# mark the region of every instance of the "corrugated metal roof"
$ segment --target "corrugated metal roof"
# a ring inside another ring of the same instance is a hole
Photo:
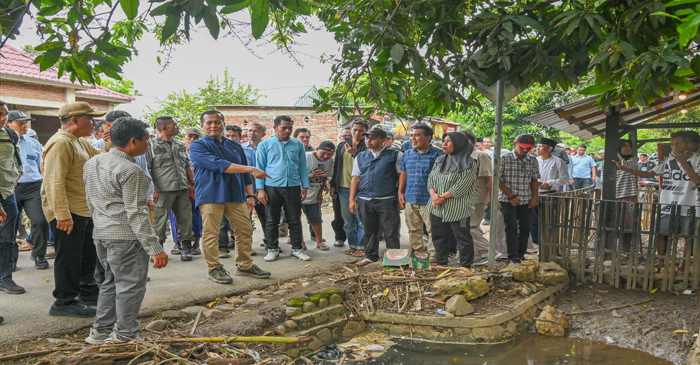
[[[594,103],[600,95],[596,95],[525,118],[524,120],[537,124],[554,128],[563,132],[588,140],[605,134],[606,120],[606,114]],[[623,103],[619,104],[621,117],[620,126],[629,125],[645,124],[666,116],[677,113],[682,109],[700,104],[700,91],[698,87],[700,80],[694,76],[688,79],[696,85],[696,89],[683,94],[687,97],[683,100],[678,99],[678,91],[673,97],[659,98],[648,108],[641,111],[637,107],[626,108]]]

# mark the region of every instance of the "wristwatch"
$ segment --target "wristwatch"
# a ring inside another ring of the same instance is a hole
[[[248,195],[245,197],[250,198],[256,198],[256,196],[254,195]]]

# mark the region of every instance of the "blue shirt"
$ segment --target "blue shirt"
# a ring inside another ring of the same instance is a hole
[[[18,179],[18,183],[28,183],[40,181],[43,179],[40,169],[41,156],[43,151],[43,148],[40,142],[30,137],[23,135],[18,142],[18,146],[20,147],[20,155],[23,167],[23,175]]]
[[[412,148],[406,151],[403,155],[401,160],[400,171],[407,173],[407,178],[405,196],[406,203],[423,205],[427,204],[430,198],[427,186],[428,177],[433,167],[435,159],[444,153],[442,150],[431,145],[428,150],[421,154],[416,150]]]
[[[411,143],[410,140],[406,140],[408,141],[403,142],[401,146],[401,151],[404,152],[405,152],[413,148]]]
[[[286,142],[282,142],[275,136],[261,142],[256,153],[257,168],[264,171],[273,178],[256,179],[256,184],[258,189],[262,189],[266,186],[277,187],[291,187],[300,186],[308,189],[309,185],[305,151],[303,143],[297,139],[291,138]]]
[[[591,168],[597,167],[593,158],[587,155],[581,156],[576,155],[572,157],[572,161],[570,165],[573,165],[572,170],[572,178],[592,178]]]
[[[247,161],[248,166],[256,167],[256,157],[257,147],[253,147],[250,143],[251,142],[246,142],[241,145],[244,151]],[[253,191],[255,192],[257,191],[256,184],[253,184]]]
[[[194,169],[195,191],[195,206],[208,203],[246,202],[246,185],[252,185],[252,176],[247,173],[227,173],[223,172],[232,164],[247,165],[246,157],[242,146],[237,142],[224,138],[221,143],[215,138],[208,135],[190,144],[190,156]]]

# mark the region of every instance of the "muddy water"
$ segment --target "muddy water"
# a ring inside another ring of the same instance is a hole
[[[450,365],[454,364],[477,365],[618,365],[626,364],[661,365],[672,365],[672,363],[640,351],[625,349],[590,340],[571,338],[556,338],[531,334],[519,338],[518,340],[496,345],[451,345],[410,341],[400,341],[383,355],[372,360],[367,363],[378,365]],[[316,364],[331,364],[331,362],[321,362],[314,359]]]

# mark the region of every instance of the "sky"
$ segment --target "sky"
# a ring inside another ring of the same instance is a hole
[[[136,117],[141,117],[147,106],[155,107],[156,100],[164,97],[171,92],[183,89],[192,92],[205,85],[210,75],[222,75],[226,67],[237,82],[250,83],[267,97],[259,100],[260,105],[290,106],[313,85],[324,86],[330,85],[331,63],[322,64],[319,59],[322,54],[330,55],[336,52],[338,47],[331,33],[312,30],[296,39],[299,44],[294,47],[302,67],[288,56],[277,51],[275,46],[267,42],[255,41],[248,46],[254,50],[255,56],[236,38],[225,36],[223,31],[218,40],[214,40],[206,29],[200,27],[192,36],[192,42],[175,47],[169,65],[165,70],[156,60],[160,48],[157,40],[148,33],[135,45],[140,53],[124,66],[124,77],[133,81],[136,89],[143,95],[129,104],[122,104],[117,108],[127,111]],[[35,46],[40,41],[31,27],[22,28],[22,34],[8,44],[20,48],[26,44]]]

